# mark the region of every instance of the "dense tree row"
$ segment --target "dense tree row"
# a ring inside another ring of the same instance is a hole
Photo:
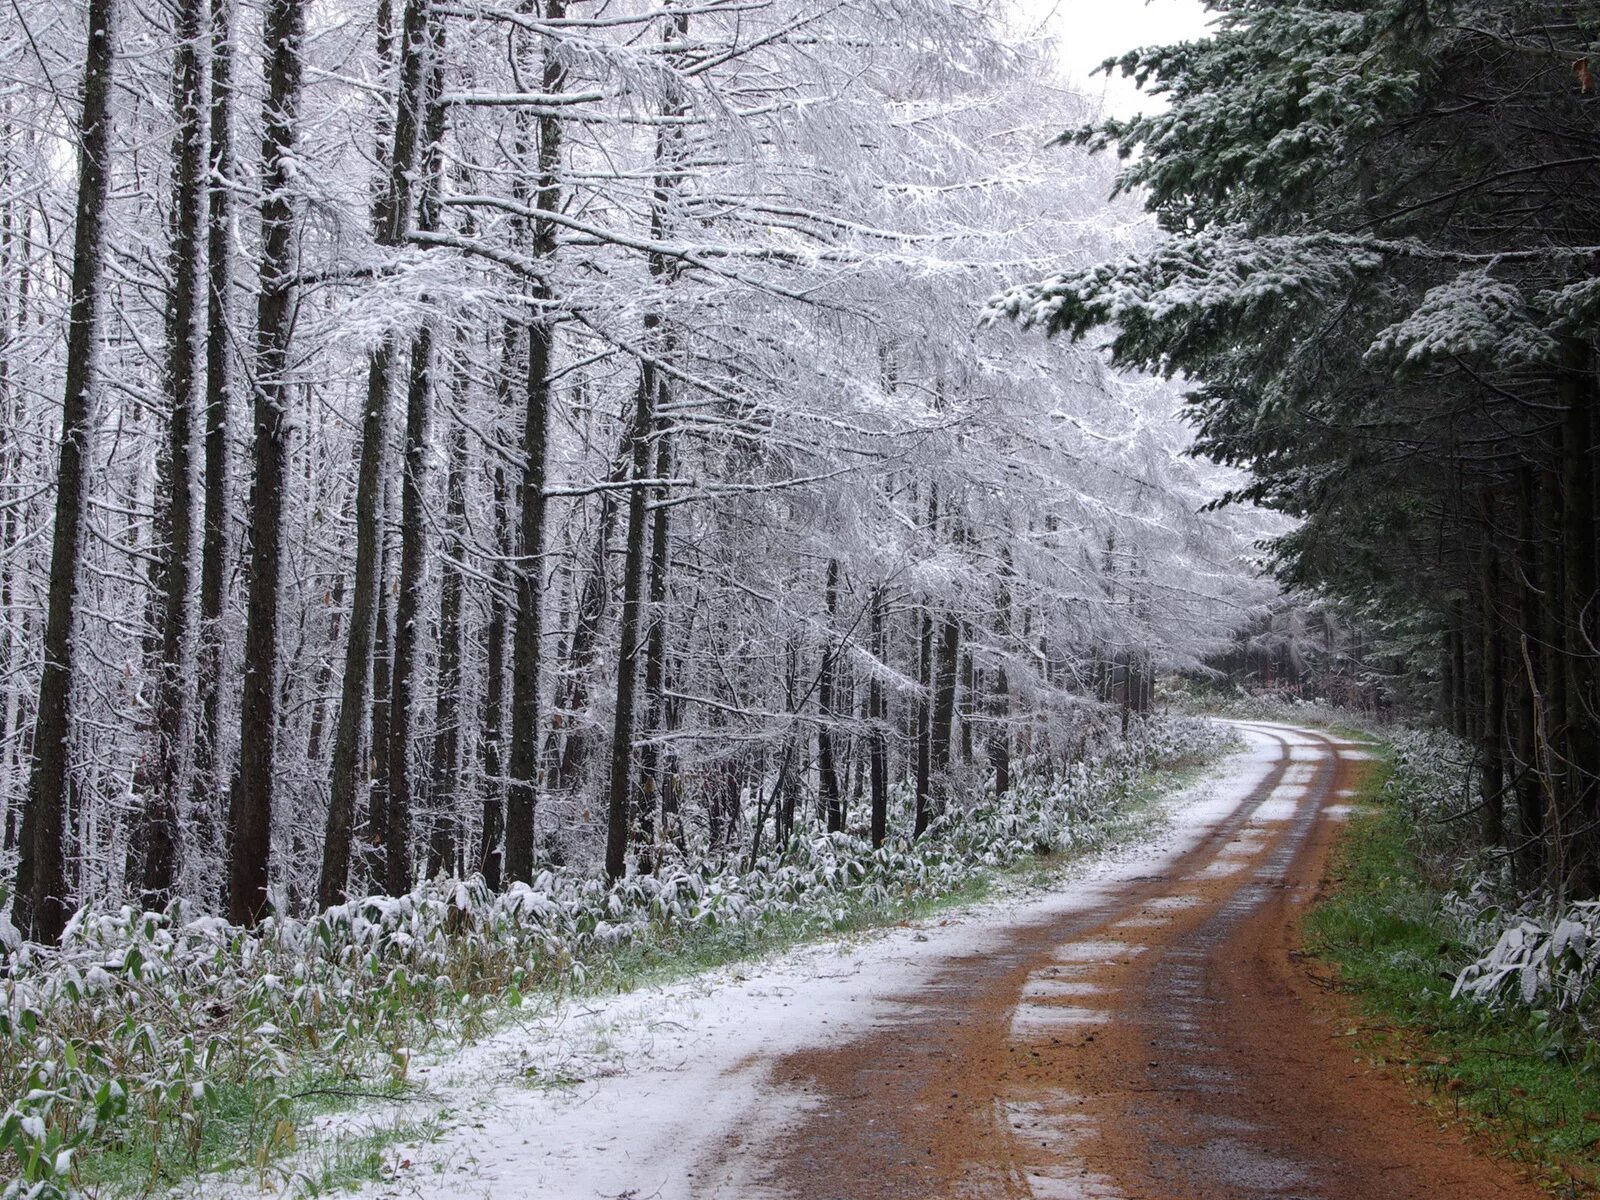
[[[1004,300],[1011,313],[1075,335],[1110,326],[1121,363],[1183,372],[1195,382],[1188,403],[1208,455],[1255,472],[1243,495],[1304,519],[1276,548],[1281,577],[1335,594],[1378,625],[1389,648],[1410,649],[1415,672],[1436,682],[1445,720],[1480,747],[1482,832],[1524,885],[1591,897],[1600,892],[1600,658],[1595,477],[1600,155],[1600,102],[1590,60],[1600,34],[1600,5],[1463,0],[1217,0],[1214,39],[1129,54],[1120,67],[1172,100],[1163,114],[1084,129],[1071,140],[1130,153],[1121,186],[1149,189],[1150,206],[1173,237],[1163,245],[1014,291]]]
[[[301,910],[368,889],[404,891],[422,874],[481,872],[494,887],[560,861],[651,871],[666,855],[734,855],[810,813],[884,837],[890,789],[911,788],[919,827],[961,787],[1004,786],[1023,762],[1073,753],[1098,705],[1142,706],[1153,671],[1195,662],[1254,598],[1235,517],[1201,516],[1210,476],[1185,459],[1165,386],[1113,376],[1097,356],[974,325],[982,298],[1073,248],[1082,262],[1148,237],[1130,212],[1103,207],[1109,177],[1085,157],[1046,150],[1046,132],[1088,112],[1051,83],[1040,49],[1006,36],[999,16],[942,0],[806,0],[802,4],[463,0],[176,0],[149,11],[115,0],[45,1],[0,26],[0,802],[18,926],[51,941],[75,903],[188,896],[250,923],[275,903]]]

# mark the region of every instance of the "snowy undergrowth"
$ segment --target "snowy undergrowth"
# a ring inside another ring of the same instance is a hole
[[[1458,975],[1453,993],[1499,1007],[1511,1003],[1580,1015],[1595,1005],[1595,984],[1600,978],[1600,902],[1576,902],[1562,909],[1534,913],[1468,914],[1463,922],[1480,936],[1493,936],[1493,945]]]
[[[1447,733],[1418,731],[1394,738],[1393,772],[1386,789],[1405,816],[1419,865],[1441,893],[1440,909],[1456,940],[1474,956],[1457,974],[1451,994],[1499,1009],[1515,1006],[1568,1016],[1585,1026],[1592,1025],[1600,975],[1600,902],[1578,902],[1556,905],[1544,896],[1518,897],[1505,857],[1485,854],[1477,835],[1477,787],[1471,748]]]
[[[402,897],[367,897],[306,920],[272,919],[250,932],[176,903],[163,913],[89,908],[76,914],[58,951],[17,945],[9,925],[0,929],[10,942],[0,993],[0,1092],[9,1102],[0,1126],[6,1200],[73,1197],[87,1181],[135,1192],[185,1171],[264,1165],[292,1144],[307,1103],[403,1084],[413,1054],[440,1039],[473,1038],[531,999],[582,989],[653,943],[683,950],[770,926],[793,938],[847,927],[866,910],[893,916],[1032,856],[1095,846],[1113,837],[1151,773],[1216,755],[1229,735],[1204,721],[1150,720],[1093,762],[1024,775],[1005,796],[951,807],[916,844],[897,839],[874,851],[863,837],[806,829],[749,868],[676,866],[609,886],[596,875],[554,870],[495,895],[478,880],[435,880]]]

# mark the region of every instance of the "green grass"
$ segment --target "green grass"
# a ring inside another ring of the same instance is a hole
[[[1364,1020],[1349,1032],[1354,1048],[1365,1058],[1397,1067],[1430,1092],[1436,1106],[1487,1136],[1507,1157],[1532,1167],[1555,1195],[1592,1197],[1600,1170],[1600,1054],[1576,1029],[1551,1020],[1548,1014],[1518,1010],[1505,1012],[1450,998],[1453,976],[1475,953],[1457,940],[1453,924],[1440,909],[1438,885],[1428,879],[1412,848],[1411,833],[1397,808],[1379,800],[1390,769],[1382,759],[1367,774],[1355,816],[1336,851],[1331,870],[1336,890],[1305,921],[1306,950],[1336,967],[1341,984],[1351,993]]]
[[[190,1175],[247,1170],[259,1170],[264,1180],[273,1177],[273,1165],[298,1146],[297,1135],[313,1118],[343,1111],[362,1099],[401,1099],[409,1092],[402,1080],[356,1082],[325,1074],[308,1073],[297,1079],[265,1085],[250,1081],[217,1081],[206,1104],[199,1107],[180,1136],[170,1129],[152,1130],[145,1122],[131,1118],[123,1122],[122,1137],[80,1162],[80,1186],[92,1196],[129,1196],[149,1194]],[[317,1173],[332,1179],[340,1175],[331,1169]]]
[[[357,1134],[341,1133],[311,1140],[286,1189],[297,1195],[309,1197],[329,1196],[354,1189],[365,1183],[393,1178],[405,1162],[397,1147],[431,1141],[442,1135],[445,1126],[437,1119],[430,1117],[416,1122],[398,1118],[389,1124]]]

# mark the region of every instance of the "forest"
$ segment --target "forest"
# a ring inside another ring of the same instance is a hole
[[[1591,4],[1382,2],[1281,4],[1221,2],[1215,40],[1129,52],[1116,66],[1171,102],[1163,112],[1073,127],[1063,139],[1124,157],[1118,189],[1141,195],[1171,239],[1010,290],[997,306],[1028,323],[1080,337],[1109,330],[1117,363],[1194,379],[1185,399],[1202,454],[1251,472],[1237,496],[1301,518],[1297,527],[1274,542],[1271,565],[1283,583],[1338,599],[1402,656],[1425,711],[1473,746],[1480,838],[1522,890],[1586,901],[1600,896],[1600,623],[1596,491],[1600,212],[1592,201],[1600,160],[1593,152],[1600,102],[1589,57],[1600,33],[1600,9]]]
[[[1012,281],[1152,239],[1135,205],[1105,209],[1111,166],[1048,144],[1091,106],[1055,80],[1045,45],[1006,15],[937,0],[543,6],[185,2],[144,10],[109,2],[16,11],[0,42],[0,427],[1,810],[15,926],[48,944],[80,904],[185,900],[245,925],[444,875],[519,882],[560,864],[649,873],[663,855],[755,858],[762,833],[782,844],[800,813],[885,838],[890,789],[909,786],[916,832],[965,780],[1011,777],[1013,757],[1076,755],[1108,704],[1143,711],[1156,675],[1195,664],[1269,588],[1252,577],[1252,519],[1201,511],[1223,485],[1190,460],[1169,385],[1109,372],[1100,355],[977,324],[985,299]]]
[[[1066,76],[1063,47],[1136,21],[1111,5],[963,0],[0,0],[0,1200],[280,1193],[529,1197],[1274,1196],[1303,1183],[1318,1198],[1600,1195],[1600,713],[1600,84],[1600,3],[1533,0],[1161,0],[1207,30],[1106,61],[1143,96],[1127,113]]]

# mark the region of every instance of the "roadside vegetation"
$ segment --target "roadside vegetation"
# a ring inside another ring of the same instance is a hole
[[[0,1093],[10,1098],[0,1128],[6,1200],[145,1193],[197,1172],[257,1169],[265,1181],[311,1117],[358,1099],[402,1093],[414,1055],[487,1033],[514,1014],[539,1013],[572,993],[612,991],[782,949],[802,940],[907,919],[953,899],[976,899],[1001,872],[1014,872],[1130,838],[1147,824],[1150,799],[1227,745],[1226,734],[1200,721],[1136,721],[1128,739],[1108,742],[1094,759],[1024,775],[999,799],[990,790],[970,805],[950,805],[920,839],[892,838],[875,850],[862,829],[830,834],[809,821],[777,852],[717,866],[675,866],[608,885],[598,872],[550,871],[496,895],[477,880],[435,880],[399,897],[369,896],[307,920],[271,918],[249,931],[174,903],[160,914],[110,906],[79,911],[57,950],[16,943],[0,980]],[[898,795],[895,828],[909,828],[915,798]],[[355,1169],[344,1160],[328,1168],[336,1177]]]
[[[1440,1111],[1463,1119],[1506,1156],[1529,1167],[1556,1196],[1592,1196],[1600,1179],[1600,1046],[1593,1035],[1600,1013],[1592,985],[1599,958],[1592,904],[1557,906],[1546,900],[1520,903],[1503,859],[1481,850],[1469,754],[1460,742],[1438,733],[1390,733],[1394,744],[1369,771],[1330,870],[1334,892],[1305,922],[1306,949],[1337,969],[1338,980],[1355,1002],[1360,1019],[1348,1033],[1361,1056],[1399,1069],[1428,1089]]]

